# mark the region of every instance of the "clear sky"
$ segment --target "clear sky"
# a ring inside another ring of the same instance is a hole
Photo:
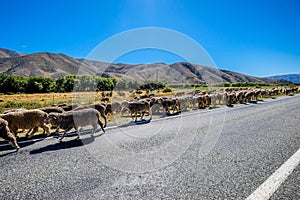
[[[78,58],[85,58],[97,45],[115,34],[136,28],[149,27],[158,27],[171,29],[182,33],[192,38],[204,47],[214,61],[218,68],[230,70],[257,76],[263,76],[292,73],[300,73],[300,0],[205,0],[104,0],[85,1],[71,0],[27,0],[1,1],[0,14],[1,19],[0,40],[0,47],[26,53],[45,52],[63,53]],[[161,62],[170,63],[181,61],[180,57],[167,52],[146,50],[145,52],[130,53],[119,58],[118,62],[135,63],[142,63]]]

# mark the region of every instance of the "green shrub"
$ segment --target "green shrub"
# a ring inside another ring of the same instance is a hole
[[[168,87],[164,87],[166,88],[163,88],[162,92],[165,93],[172,92],[172,89]]]

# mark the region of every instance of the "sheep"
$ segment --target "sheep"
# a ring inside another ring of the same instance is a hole
[[[17,152],[20,148],[19,145],[18,146],[17,141],[15,135],[12,133],[11,132],[8,127],[8,122],[5,120],[1,118],[0,119],[0,137],[11,142],[12,146],[16,149]]]
[[[227,106],[231,106],[232,104],[236,102],[236,95],[233,91],[232,93],[225,93],[226,103]]]
[[[99,100],[102,102],[108,103],[110,101],[109,97],[103,97]]]
[[[195,104],[198,104],[198,109],[206,107],[205,106],[205,102],[204,95],[199,95],[195,97],[194,98]]]
[[[73,111],[80,110],[89,108],[93,108],[99,111],[101,116],[102,117],[103,117],[105,122],[104,124],[104,128],[106,127],[107,123],[107,118],[105,113],[106,107],[104,105],[100,104],[90,104],[88,105],[80,106],[72,110],[75,110]]]
[[[177,92],[175,95],[175,97],[181,97],[185,95],[185,92]]]
[[[258,101],[259,98],[262,98],[262,95],[261,90],[255,90],[254,93],[254,97],[255,101]]]
[[[15,112],[24,111],[28,109],[22,108],[17,108],[19,109],[14,109],[8,110],[3,112],[3,114],[12,113],[10,112]]]
[[[217,98],[218,98],[216,94],[210,94],[208,95],[210,99],[210,103],[209,108],[210,106],[211,104],[213,109],[214,108],[215,108],[217,102]]]
[[[171,114],[171,110],[172,110],[174,115],[176,109],[176,113],[182,112],[181,111],[180,104],[178,100],[179,99],[164,98],[160,98],[159,101],[163,107],[165,111],[167,114]]]
[[[56,125],[60,128],[65,130],[61,137],[59,138],[60,142],[65,136],[67,132],[73,128],[75,128],[75,129],[77,133],[77,139],[81,138],[80,137],[80,132],[83,126],[93,125],[93,131],[91,135],[92,137],[94,134],[96,129],[98,124],[99,124],[103,132],[105,133],[104,127],[102,123],[99,118],[100,118],[100,112],[97,110],[93,108],[84,108],[86,109],[75,110],[63,113],[50,113],[48,117],[49,120],[52,125]],[[81,129],[80,130],[77,128],[81,127]]]
[[[199,107],[199,102],[197,101],[199,101],[198,97],[202,95],[197,95],[199,96],[189,96],[186,98],[189,105],[191,105],[191,109],[195,109],[195,107],[198,103],[198,109]],[[202,99],[201,100],[202,102]]]
[[[122,108],[121,103],[117,102],[112,102],[111,104],[112,108],[112,112],[119,113],[120,113]]]
[[[160,113],[160,110],[162,106],[159,101],[159,99],[155,97],[151,97],[149,103],[150,101],[150,106],[152,113]]]
[[[112,116],[113,113],[112,108],[112,104],[110,103],[108,103],[104,105],[105,107],[105,115],[111,114]]]
[[[292,95],[293,90],[291,89],[293,88],[286,88],[285,91],[285,95]]]
[[[64,111],[64,109],[60,107],[46,107],[42,108],[39,108],[39,110],[43,111],[49,114],[49,113],[53,112],[58,113],[63,113]]]
[[[16,112],[9,113],[5,114],[1,114],[0,117],[8,122],[8,125],[12,133],[14,133],[16,137],[17,131],[19,129],[33,129],[32,131],[27,133],[25,137],[32,137],[35,132],[37,132],[39,127],[43,128],[46,133],[47,136],[51,135],[49,127],[46,124],[47,119],[48,115],[47,113],[37,109],[33,109],[35,110],[28,110]]]
[[[65,111],[70,111],[80,106],[80,104],[73,104],[71,105],[61,104],[57,106],[60,107]]]
[[[5,111],[2,113],[5,114],[14,112],[18,112],[27,110],[29,109],[21,108],[16,108],[18,109],[13,109]],[[20,131],[16,133],[16,134],[20,132],[24,132],[24,129]],[[28,134],[32,129],[29,129],[27,133]]]
[[[38,109],[41,110],[49,114],[50,113],[61,113],[65,112],[63,108],[61,107],[46,107]],[[57,128],[56,126],[56,132],[60,131],[59,130],[58,126]],[[59,105],[66,106],[66,104],[65,104],[61,104]]]
[[[129,111],[128,107],[129,105],[129,101],[125,100],[124,99],[121,103],[121,107],[122,107],[120,112],[122,113],[120,114],[123,114],[127,111]]]
[[[106,106],[105,113],[106,115],[111,114],[111,115],[115,114],[120,113],[120,112],[122,108],[120,103],[118,102],[113,102],[111,103],[107,103]]]
[[[216,102],[217,101],[219,105],[224,104],[226,103],[224,103],[225,101],[225,94],[223,93],[217,93],[216,96],[216,100],[217,98]]]
[[[250,102],[254,100],[255,100],[255,92],[253,91],[250,91],[246,92],[245,96],[245,100],[248,102]]]
[[[141,116],[141,120],[142,120],[145,113],[148,112],[149,112],[150,116],[150,119],[152,119],[152,114],[150,106],[150,102],[142,100],[141,101],[135,102],[129,102],[128,108],[130,112],[133,119],[134,119],[135,116],[135,123],[137,120],[137,118],[138,112]]]
[[[182,111],[187,111],[188,108],[187,103],[187,98],[183,96],[182,96],[178,98],[178,101],[180,105]]]
[[[212,101],[211,96],[209,95],[204,95],[204,105],[205,107],[209,107],[211,105]]]
[[[235,99],[236,97],[236,103],[243,103],[245,100],[245,96],[246,92],[244,91],[240,91],[235,94],[236,95]]]
[[[261,94],[260,93],[262,99],[263,98],[264,98],[268,96],[268,90],[266,89],[262,89],[260,90]]]

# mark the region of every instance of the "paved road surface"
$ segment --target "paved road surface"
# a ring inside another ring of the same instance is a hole
[[[81,140],[74,140],[75,136],[65,138],[64,142],[58,142],[57,138],[52,138],[21,144],[22,149],[16,153],[9,147],[0,147],[0,163],[1,167],[0,184],[0,199],[148,199],[245,199],[251,194],[300,148],[300,95],[269,99],[256,104],[240,105],[230,108],[225,107],[209,110],[200,110],[168,118],[158,119],[146,124],[109,129],[101,136],[99,131],[94,139],[87,134],[83,134]],[[298,165],[291,174],[271,197],[271,199],[300,199],[300,166]]]

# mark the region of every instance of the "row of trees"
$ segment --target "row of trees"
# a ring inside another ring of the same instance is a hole
[[[116,84],[116,79],[106,78],[101,77],[97,76],[92,76],[88,75],[78,76],[73,75],[61,77],[55,80],[51,78],[44,77],[38,76],[33,76],[29,77],[13,75],[1,74],[0,77],[0,93],[10,94],[19,93],[37,93],[60,92],[85,91],[109,91],[113,90]]]
[[[101,91],[124,90],[131,90],[140,89],[155,90],[160,89],[165,87],[165,84],[161,82],[140,82],[135,80],[127,79],[122,79],[106,78],[94,75],[84,75],[80,76],[72,75],[60,77],[56,80],[49,78],[38,76],[33,76],[29,77],[13,75],[0,74],[0,93],[10,94],[19,93],[43,93],[54,92],[91,91]]]

